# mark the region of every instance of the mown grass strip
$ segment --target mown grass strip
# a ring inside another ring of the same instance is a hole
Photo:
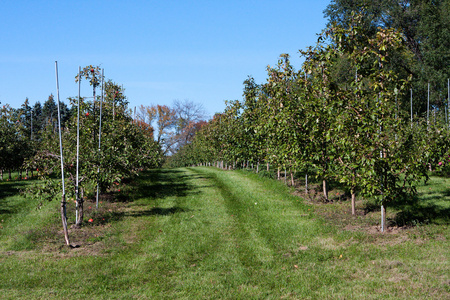
[[[115,209],[106,223],[84,228],[100,233],[96,238],[76,249],[59,248],[49,251],[37,245],[35,250],[10,251],[4,242],[13,239],[34,224],[11,224],[12,215],[7,222],[9,237],[0,236],[0,292],[8,299],[32,298],[53,299],[83,298],[104,299],[121,299],[126,298],[157,299],[263,299],[282,298],[305,299],[377,299],[394,298],[399,299],[446,298],[449,294],[448,267],[449,249],[448,244],[449,228],[440,227],[438,238],[429,237],[397,236],[344,231],[326,224],[325,220],[315,214],[312,206],[295,196],[282,184],[247,172],[225,171],[212,168],[188,168],[171,170],[154,170],[143,174],[135,186],[130,186],[130,197],[108,205]],[[52,219],[52,204],[57,217],[57,203],[48,203],[49,209],[43,216]],[[6,196],[1,201],[17,201]],[[30,211],[31,207],[23,207],[23,211]]]

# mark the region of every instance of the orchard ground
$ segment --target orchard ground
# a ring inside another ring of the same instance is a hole
[[[70,229],[72,248],[65,247],[57,201],[45,203],[37,210],[37,201],[20,196],[18,191],[26,186],[30,180],[0,182],[0,293],[7,299],[66,299],[70,298],[117,299],[128,298],[157,299],[265,299],[270,298],[297,299],[445,299],[450,297],[449,246],[450,179],[432,177],[429,183],[419,188],[419,199],[407,205],[388,207],[389,230],[383,234],[378,231],[379,212],[375,203],[359,200],[357,216],[351,216],[350,203],[337,186],[330,193],[331,202],[324,203],[312,192],[305,198],[302,190],[286,187],[283,183],[245,171],[228,171],[201,167],[193,168],[152,170],[141,174],[136,181],[117,187],[102,197],[99,210],[92,201],[86,203],[87,212],[82,230]],[[69,201],[68,211],[69,225],[74,223],[74,203]]]

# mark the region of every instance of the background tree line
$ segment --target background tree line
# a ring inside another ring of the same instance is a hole
[[[430,90],[431,106],[438,110],[448,109],[448,102],[445,101],[447,94],[448,79],[450,75],[450,22],[450,0],[401,0],[378,0],[374,1],[358,0],[333,0],[324,11],[324,15],[328,20],[328,26],[335,24],[345,28],[351,27],[354,12],[363,12],[361,27],[367,36],[374,36],[379,28],[396,28],[401,34],[406,47],[409,51],[407,56],[399,56],[392,52],[391,68],[404,77],[412,75],[411,88],[413,92],[413,110],[418,116],[423,116],[427,110],[428,84],[430,82]],[[409,110],[409,101],[403,101],[404,109]],[[406,98],[410,95],[406,94]]]
[[[105,140],[105,148],[110,147],[107,143],[111,124],[117,124],[115,130],[122,132],[118,137],[126,141],[128,140],[121,134],[129,132],[123,121],[130,122],[134,129],[139,129],[146,138],[155,141],[151,147],[157,154],[157,158],[148,166],[155,167],[160,166],[167,156],[174,154],[186,144],[190,142],[195,134],[205,122],[206,114],[202,106],[189,100],[175,100],[172,106],[162,105],[141,105],[135,115],[130,107],[122,87],[109,79],[105,84],[105,97],[103,105],[103,120]],[[12,171],[19,171],[18,179],[22,179],[22,172],[36,172],[37,162],[31,163],[37,154],[52,148],[54,153],[57,149],[56,140],[58,127],[57,106],[53,95],[50,95],[43,105],[38,101],[31,105],[28,97],[19,108],[15,109],[6,104],[1,107],[0,114],[0,173],[2,181],[4,172],[8,173],[8,180],[12,179]],[[80,106],[82,113],[82,134],[89,132],[92,138],[84,141],[86,149],[95,149],[96,135],[98,130],[100,113],[100,98],[98,94],[95,101],[89,98],[82,98]],[[62,127],[71,143],[75,143],[75,133],[77,109],[77,97],[71,97],[69,106],[62,101],[60,105]],[[73,148],[72,144],[68,144],[69,148]]]

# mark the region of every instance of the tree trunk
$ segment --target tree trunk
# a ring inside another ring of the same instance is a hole
[[[384,203],[382,203],[381,208],[381,232],[384,232],[386,229],[386,209]]]
[[[61,216],[63,228],[66,245],[69,246],[70,244],[68,232],[67,226],[66,207],[65,194],[62,195],[61,208]]]
[[[323,192],[325,200],[328,201],[328,192],[327,181],[325,180],[323,180]]]
[[[3,180],[3,169],[0,169],[0,176],[2,182]]]
[[[83,221],[84,211],[84,204],[83,206],[84,200],[84,194],[83,189],[79,188],[80,196],[77,200],[76,198],[77,203],[78,215],[78,219],[75,226],[77,228],[81,228],[81,227]]]
[[[308,192],[308,174],[305,174],[305,193],[307,196]]]
[[[280,180],[281,178],[280,169],[278,166],[277,173],[277,179]]]
[[[291,184],[293,187],[295,183],[294,180],[294,176],[293,172],[290,172],[291,180]]]
[[[270,166],[268,161],[267,163],[267,171],[271,170],[270,169]]]
[[[353,186],[351,188],[351,193],[352,201],[351,199],[352,211],[352,215],[355,215],[356,213],[356,207],[355,209],[356,203],[355,204],[356,200],[356,169],[354,169],[352,173],[353,173]]]
[[[355,203],[356,197],[355,189],[353,186],[351,189],[351,203],[352,211],[352,215],[355,215],[356,213]]]

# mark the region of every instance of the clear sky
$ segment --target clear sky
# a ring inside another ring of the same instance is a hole
[[[288,52],[295,67],[299,69],[301,60],[297,51],[315,43],[319,32],[325,27],[326,21],[322,14],[330,0],[260,0],[220,0],[200,1],[194,0],[102,1],[2,0],[0,6],[0,102],[18,109],[27,96],[32,104],[38,101],[44,103],[50,94],[56,94],[55,71],[55,60],[59,67],[60,98],[68,104],[67,97],[78,96],[78,87],[74,80],[79,66],[98,65],[104,69],[105,77],[123,86],[131,107],[152,104],[171,105],[175,99],[182,100],[187,99],[203,105],[209,116],[225,110],[224,100],[241,100],[244,80],[250,75],[259,83],[266,82],[266,65],[275,65],[280,54]],[[82,96],[92,96],[92,90],[85,81],[82,85]]]

